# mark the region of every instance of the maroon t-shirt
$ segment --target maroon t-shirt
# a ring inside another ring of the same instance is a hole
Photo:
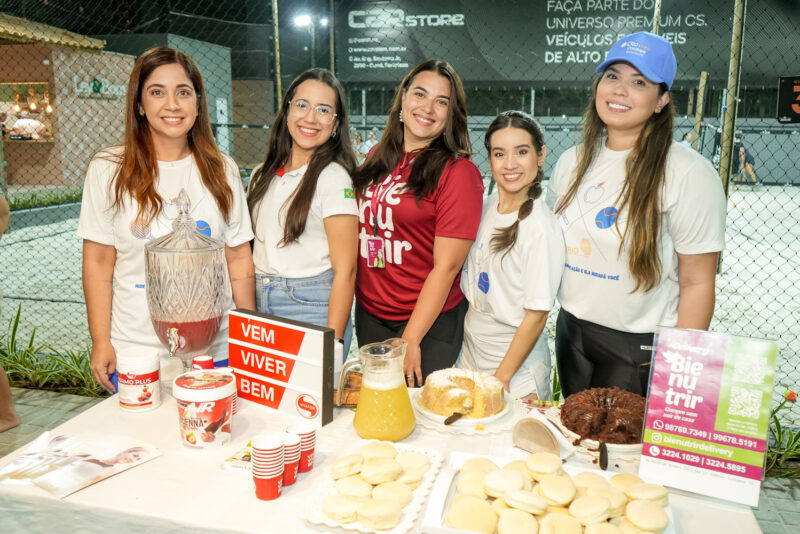
[[[483,184],[479,170],[469,159],[461,158],[447,165],[440,178],[437,189],[417,203],[413,193],[404,189],[411,170],[405,156],[387,177],[377,184],[368,188],[364,195],[358,195],[359,211],[359,262],[355,294],[358,304],[371,314],[384,319],[402,321],[410,317],[424,283],[433,266],[433,249],[435,236],[472,240],[476,238],[482,212]],[[367,268],[367,238],[373,236],[373,219],[372,199],[377,193],[376,210],[378,217],[378,236],[384,239],[384,268]],[[460,273],[454,281],[442,311],[450,310],[464,298],[459,286]]]

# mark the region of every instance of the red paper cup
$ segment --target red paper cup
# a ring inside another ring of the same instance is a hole
[[[276,499],[281,495],[282,489],[283,476],[281,475],[269,478],[253,477],[255,488],[256,497],[261,500],[272,500]]]
[[[284,457],[275,458],[266,460],[251,461],[252,464],[258,466],[267,466],[282,465],[285,461]]]
[[[265,466],[268,465],[278,465],[283,464],[285,460],[283,456],[279,457],[266,459],[250,460],[253,465]]]
[[[282,460],[285,454],[283,450],[275,451],[264,451],[253,449],[251,452],[251,459],[255,461],[263,461]]]
[[[282,476],[284,471],[284,466],[280,466],[280,467],[267,470],[252,469],[252,476],[260,478],[272,478],[278,476]]]
[[[302,441],[300,436],[296,434],[287,432],[284,436],[284,448],[286,449],[295,447],[299,447]]]
[[[293,450],[285,450],[284,455],[284,462],[287,463],[297,460],[301,454],[301,450],[299,447]]]
[[[253,449],[251,452],[251,459],[254,461],[263,461],[282,460],[285,454],[283,450],[275,451],[265,451]]]
[[[198,355],[193,358],[193,369],[213,369],[214,365],[213,356],[209,355]]]
[[[299,468],[299,459],[295,461],[284,465],[283,478],[283,486],[287,486],[291,485],[296,482]]]
[[[284,467],[284,463],[282,462],[278,464],[268,465],[252,465],[250,470],[254,473],[262,474],[279,473],[283,471]]]
[[[256,437],[252,440],[251,459],[254,463],[282,463],[284,455],[283,440],[283,435],[279,434],[264,434]]]
[[[282,449],[284,441],[283,434],[271,433],[259,435],[252,439],[251,444],[253,449],[267,450]]]
[[[261,452],[251,451],[251,461],[258,463],[282,462],[285,456],[284,450],[278,453],[265,453]]]
[[[275,459],[267,461],[261,461],[251,462],[252,466],[263,468],[268,468],[277,467],[283,465],[285,462],[284,458],[278,458],[280,459]]]
[[[316,431],[316,425],[310,421],[302,420],[295,420],[288,426],[287,431],[289,433],[293,433],[298,435],[302,438],[314,438]]]
[[[314,448],[306,450],[301,450],[301,453],[299,461],[299,472],[302,473],[308,472],[313,469],[314,459]]]

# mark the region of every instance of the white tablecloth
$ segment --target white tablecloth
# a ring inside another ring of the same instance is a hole
[[[0,484],[0,533],[68,532],[184,533],[189,526],[193,532],[299,533],[329,531],[307,524],[302,518],[309,506],[320,506],[315,498],[333,460],[346,453],[357,452],[358,437],[352,426],[353,413],[349,410],[337,410],[334,422],[319,431],[316,448],[316,467],[311,473],[304,474],[275,501],[261,501],[256,498],[249,475],[221,469],[221,463],[254,436],[265,431],[282,430],[288,419],[284,415],[240,399],[240,410],[233,422],[233,438],[230,444],[213,452],[187,449],[179,441],[175,401],[167,395],[165,402],[156,410],[144,413],[125,413],[118,408],[116,397],[112,397],[58,427],[56,433],[75,434],[88,431],[129,435],[154,445],[163,452],[162,456],[59,500],[35,486]],[[669,496],[678,534],[757,533],[762,532],[749,508],[671,492]],[[449,451],[460,451],[507,458],[513,450],[510,434],[478,435],[467,436],[439,433],[419,426],[403,445],[439,451],[446,456]],[[0,467],[24,452],[24,447],[0,459]],[[420,530],[424,509],[418,518],[416,531]]]

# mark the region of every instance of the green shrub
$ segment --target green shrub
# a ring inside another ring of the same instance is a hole
[[[58,190],[31,191],[26,194],[9,196],[8,201],[11,211],[15,210],[49,206],[69,203],[80,202],[82,197],[82,188]]]
[[[8,332],[0,335],[0,363],[5,369],[12,386],[58,391],[92,397],[99,397],[107,395],[102,387],[94,381],[90,367],[89,350],[60,352],[44,344],[36,344],[34,328],[25,346],[18,344],[17,334],[21,315],[21,303],[14,318],[9,323]]]

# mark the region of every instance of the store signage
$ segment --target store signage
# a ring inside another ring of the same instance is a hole
[[[585,88],[595,76],[594,69],[604,58],[611,44],[626,34],[652,29],[656,0],[548,0],[523,2],[519,0],[492,0],[487,11],[487,2],[455,0],[352,0],[346,9],[336,9],[336,74],[343,81],[360,83],[381,82],[396,85],[411,68],[428,59],[447,60],[465,82],[549,82],[562,88],[566,82]],[[659,33],[673,44],[678,63],[677,84],[695,88],[701,71],[709,72],[710,79],[717,84],[727,79],[730,53],[732,5],[728,0],[672,0],[660,8]],[[778,0],[763,0],[748,4],[747,28],[776,27],[774,32],[748,31],[746,39],[749,61],[742,73],[742,83],[763,85],[765,79],[775,79],[785,66],[768,58],[795,57],[800,53],[800,34],[791,30],[795,15],[789,3]]]
[[[125,84],[119,85],[112,84],[108,79],[101,77],[94,77],[91,79],[80,79],[78,75],[73,75],[73,90],[77,97],[81,99],[104,100],[116,100],[126,95],[126,88]]]
[[[771,341],[673,328],[660,328],[651,377],[639,474],[642,478],[654,480],[667,486],[757,507],[766,453],[768,428],[778,346]]]
[[[777,121],[781,123],[800,123],[800,76],[791,76],[789,77],[780,77],[778,92]]]
[[[334,332],[330,329],[252,311],[234,310],[229,315],[228,364],[236,370],[237,392],[239,397],[280,411],[288,414],[317,422],[320,426],[332,422]]]

